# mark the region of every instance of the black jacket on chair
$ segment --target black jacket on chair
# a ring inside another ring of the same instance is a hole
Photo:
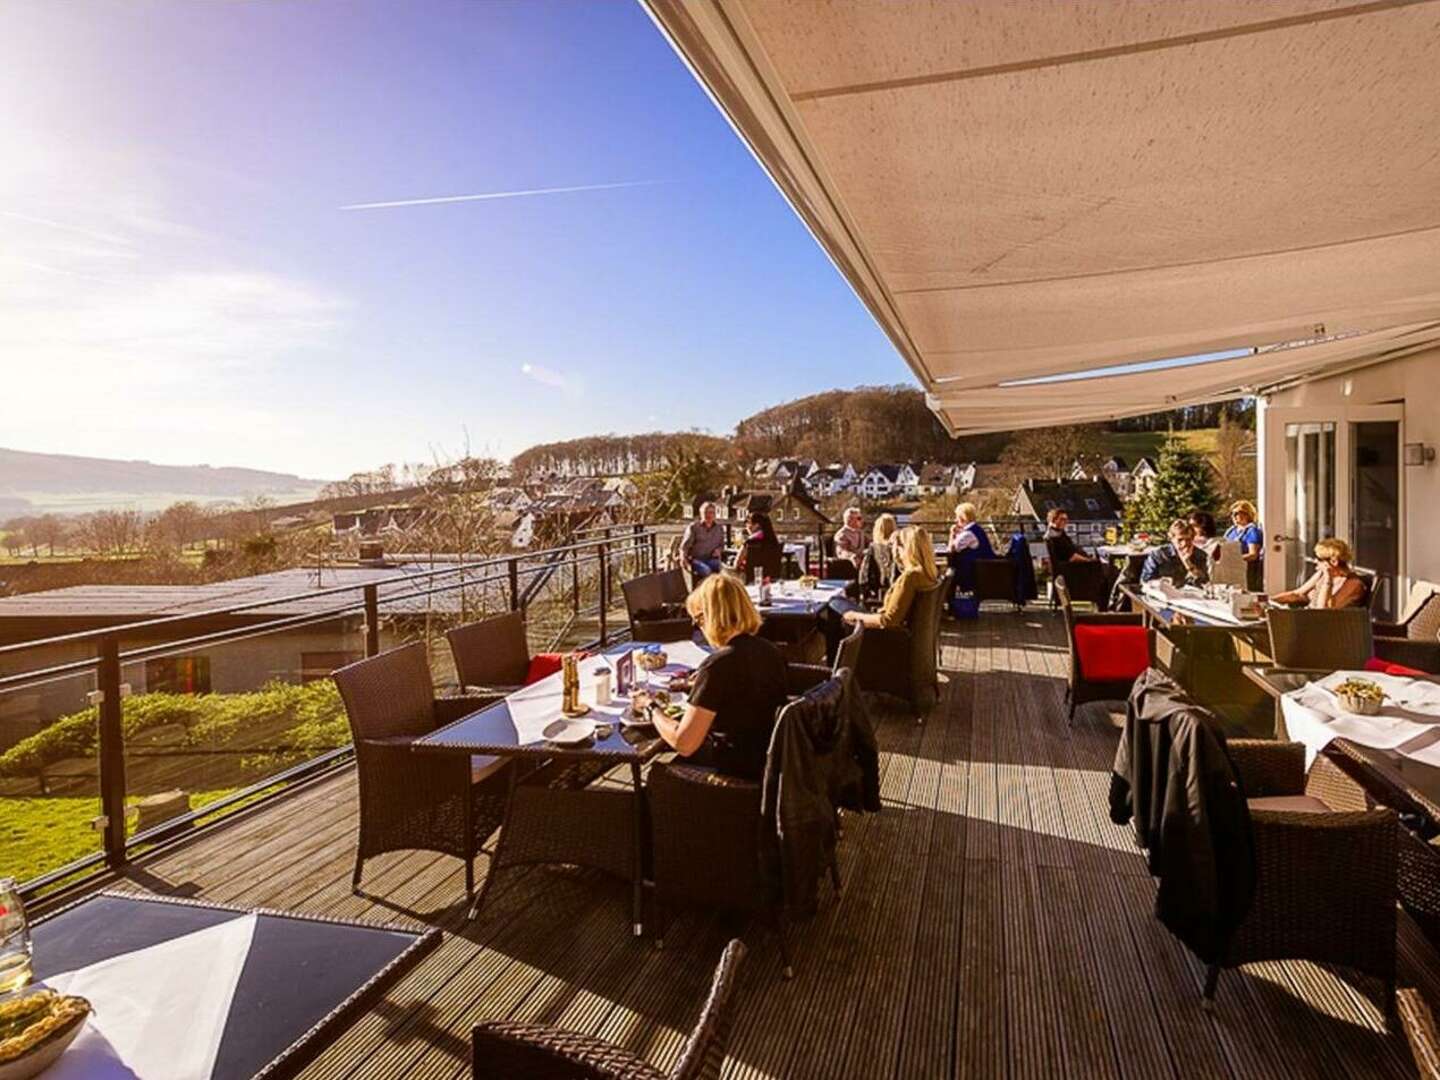
[[[1147,851],[1150,872],[1158,879],[1156,916],[1204,962],[1216,963],[1247,914],[1255,892],[1256,872],[1249,813],[1239,776],[1226,748],[1224,735],[1208,712],[1193,703],[1172,679],[1152,667],[1137,679],[1128,702],[1126,720],[1113,767],[1109,814],[1118,825],[1133,821],[1137,843]]]
[[[832,863],[837,839],[835,809],[880,810],[877,742],[867,709],[848,669],[843,670],[783,708],[773,732],[762,786],[762,858],[770,876],[778,885],[786,909],[797,914],[813,913],[817,905],[817,882]]]

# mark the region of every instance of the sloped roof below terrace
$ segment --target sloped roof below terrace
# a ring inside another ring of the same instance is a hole
[[[767,0],[645,0],[655,18],[910,364],[946,427],[955,434],[1112,418],[1242,395],[1440,342],[1440,19],[1435,0],[1275,0],[1271,3],[1059,0],[1023,5],[957,0],[896,4],[784,3]],[[1262,350],[1219,362],[1054,382],[1108,366],[1258,347]]]

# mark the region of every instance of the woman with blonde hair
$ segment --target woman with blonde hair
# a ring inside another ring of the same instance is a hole
[[[985,529],[977,522],[978,510],[972,502],[961,502],[956,506],[954,523],[950,530],[947,560],[950,568],[953,572],[955,588],[963,592],[972,592],[975,587],[975,562],[980,559],[995,559],[996,555]]]
[[[1254,504],[1248,500],[1241,499],[1233,502],[1229,508],[1232,523],[1224,535],[1224,540],[1239,543],[1242,556],[1247,563],[1246,572],[1247,590],[1254,592],[1263,591],[1263,550],[1264,542],[1263,531],[1257,519],[1257,513]]]
[[[896,560],[894,542],[897,525],[895,515],[883,512],[877,517],[872,530],[872,539],[862,558],[858,579],[860,589],[863,594],[877,596],[888,588],[894,580],[896,569]]]
[[[747,779],[761,778],[777,711],[787,701],[787,666],[776,645],[756,635],[762,623],[743,583],[729,574],[707,576],[688,597],[685,606],[714,650],[697,668],[686,706],[678,719],[671,719],[652,706],[650,716],[661,738],[683,756],[727,774]]]
[[[1315,573],[1296,589],[1275,594],[1272,598],[1277,603],[1294,605],[1307,604],[1312,608],[1340,608],[1364,605],[1368,599],[1366,582],[1351,568],[1352,554],[1349,543],[1337,538],[1324,538],[1315,544],[1314,553],[1319,566]]]
[[[879,628],[888,628],[904,624],[917,593],[937,585],[938,575],[933,546],[926,530],[915,526],[910,526],[897,533],[896,544],[900,573],[888,590],[880,610],[870,613],[855,609],[844,612],[841,619],[848,624]]]

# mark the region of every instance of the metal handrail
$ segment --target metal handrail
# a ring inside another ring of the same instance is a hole
[[[113,870],[123,865],[134,847],[151,843],[151,834],[126,836],[125,738],[122,720],[122,667],[201,645],[219,645],[363,614],[365,621],[365,653],[372,656],[379,648],[380,605],[508,582],[510,607],[522,609],[534,590],[520,591],[519,581],[549,580],[565,564],[576,568],[576,584],[571,592],[572,620],[581,614],[579,567],[598,566],[598,601],[583,605],[584,613],[599,612],[598,644],[605,644],[609,634],[605,607],[614,598],[610,582],[615,556],[640,558],[642,564],[655,558],[655,533],[633,526],[617,535],[436,569],[402,573],[360,583],[320,588],[262,601],[142,620],[0,647],[0,656],[89,641],[97,643],[96,656],[0,677],[0,692],[93,672],[96,678],[99,717],[97,759],[104,838],[103,850],[23,884],[22,889],[29,895],[102,864]],[[265,608],[358,592],[362,598],[349,603],[261,620],[209,633],[193,634],[120,651],[121,638],[193,622],[255,612]],[[164,824],[161,832],[210,816],[269,787],[282,787],[264,799],[282,796],[289,781],[344,762],[351,748],[343,747],[328,751]],[[382,587],[400,586],[382,597]],[[424,609],[412,614],[429,616]]]
[[[620,539],[639,539],[649,533],[631,533],[617,537],[588,541],[516,555],[495,556],[479,561],[441,569],[406,573],[362,583],[322,588],[266,600],[142,620],[86,631],[0,646],[0,657],[38,647],[97,640],[110,634],[127,633],[207,618],[224,617],[305,599],[312,599],[401,582],[413,584],[420,579],[429,579],[460,574],[480,568],[487,568],[558,553],[598,548]]]

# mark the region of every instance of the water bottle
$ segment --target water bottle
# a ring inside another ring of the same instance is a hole
[[[2,879],[0,883],[0,997],[19,990],[30,982],[32,975],[32,946],[28,923],[17,885],[13,879]]]

